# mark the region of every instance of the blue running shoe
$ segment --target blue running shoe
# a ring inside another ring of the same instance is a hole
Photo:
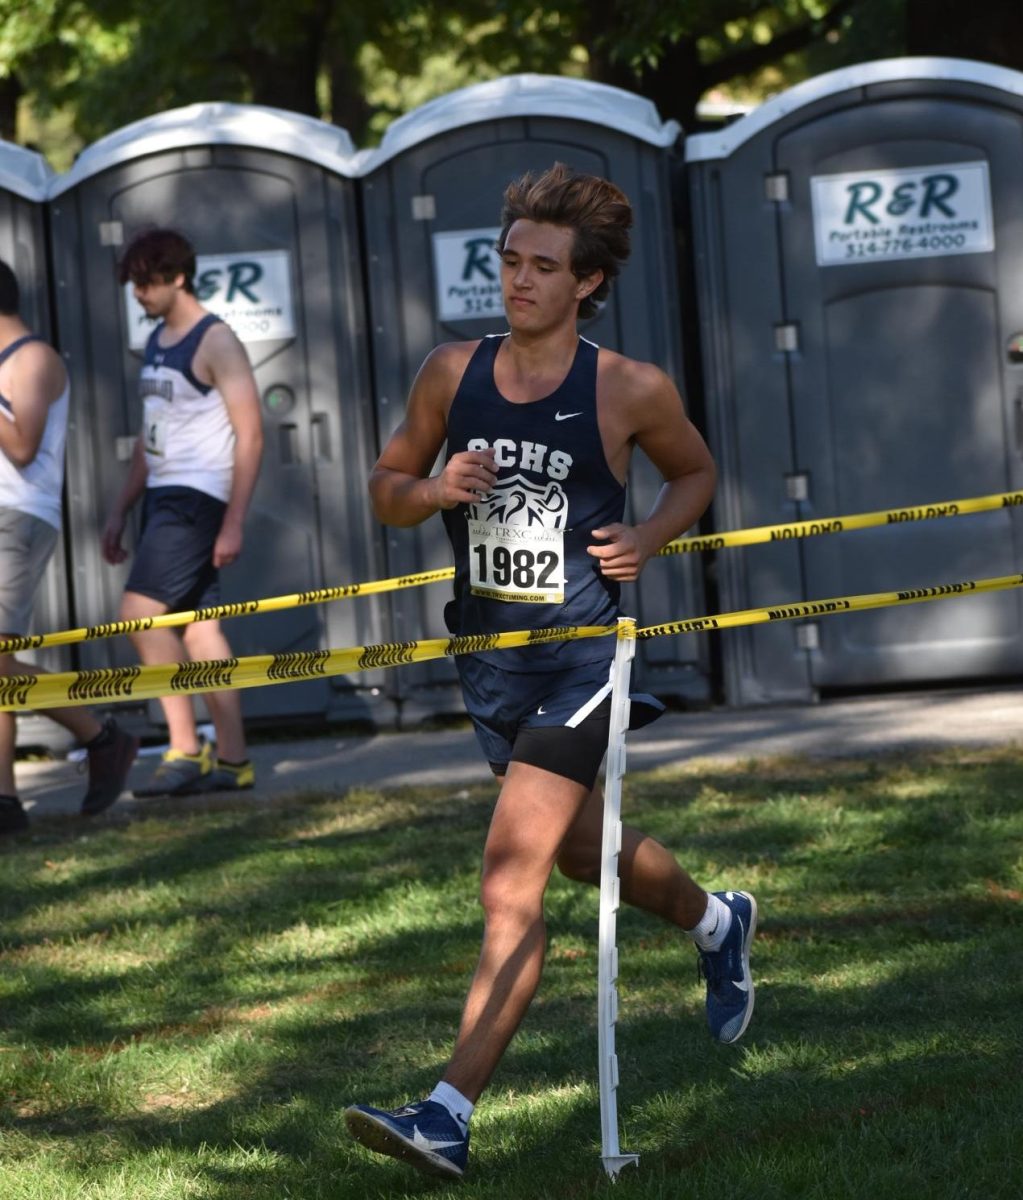
[[[708,1025],[713,1037],[725,1044],[736,1042],[745,1031],[752,1015],[754,1004],[754,989],[750,972],[749,953],[757,922],[757,905],[753,896],[744,892],[728,891],[714,894],[733,912],[731,925],[720,949],[713,951],[698,950],[698,976],[703,978],[707,985],[706,1009]]]
[[[427,1100],[409,1104],[397,1110],[389,1112],[362,1105],[347,1107],[344,1116],[349,1130],[354,1138],[369,1149],[401,1160],[425,1172],[447,1178],[461,1178],[467,1163],[469,1136],[444,1106],[434,1101]]]

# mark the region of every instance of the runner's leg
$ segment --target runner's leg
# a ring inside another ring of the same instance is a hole
[[[484,852],[480,894],[486,923],[480,957],[467,997],[454,1052],[443,1079],[473,1102],[479,1097],[526,1012],[540,979],[545,949],[543,896],[561,844],[586,798],[585,786],[531,765],[512,762],[505,777],[489,829]]]
[[[691,930],[698,924],[707,907],[707,893],[681,868],[672,854],[653,838],[632,827],[623,825],[621,850],[619,856],[620,895],[624,902],[661,917],[683,929]],[[599,886],[600,880],[603,814],[603,793],[597,784],[591,791],[563,842],[556,864],[562,874],[574,880]]]

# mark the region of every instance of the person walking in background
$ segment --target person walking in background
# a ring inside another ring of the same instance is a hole
[[[120,263],[120,282],[130,284],[146,315],[159,321],[147,342],[138,386],[144,411],[127,478],[101,536],[105,561],[115,565],[128,558],[122,540],[128,513],[144,493],[140,534],[119,614],[124,621],[219,604],[219,569],[234,562],[242,552],[244,520],[258,476],[263,444],[261,409],[252,369],[242,344],[227,324],[202,306],[194,294],[195,252],[184,236],[171,229],[152,229],[131,240]],[[224,691],[205,696],[216,733],[216,752],[198,733],[190,696],[161,697],[169,732],[169,747],[149,782],[134,792],[137,797],[181,795],[199,791],[248,789],[254,785],[254,771],[248,758],[238,692]],[[203,620],[187,625],[182,636],[175,629],[155,629],[131,635],[144,664],[231,657],[231,650],[218,620]]]
[[[439,346],[427,357],[413,384],[404,420],[386,445],[369,479],[374,509],[384,524],[408,527],[441,512],[455,557],[455,594],[445,613],[452,634],[473,635],[558,626],[613,626],[618,616],[620,583],[637,579],[647,559],[697,521],[712,497],[716,469],[703,439],[686,417],[679,392],[661,369],[603,349],[577,335],[577,319],[594,315],[630,250],[631,205],[615,185],[559,165],[511,183],[505,194],[498,251],[508,334]],[[466,1167],[472,1111],[524,1015],[538,985],[545,951],[544,894],[554,866],[571,879],[599,886],[603,805],[597,775],[608,743],[613,637],[558,641],[456,656],[463,695],[481,747],[501,785],[483,852],[481,887],[484,929],[479,961],[469,989],[451,1060],[431,1096],[389,1112],[360,1103],[345,1110],[348,1129],[362,1144],[433,1174],[459,1178]],[[748,956],[758,917],[755,899],[740,890],[707,895],[656,840],[626,826],[619,858],[622,900],[662,917],[692,936],[707,985],[706,1014],[712,1036],[727,1044],[746,1030],[754,1006]],[[665,481],[650,514],[635,527],[624,523],[627,468],[635,445],[650,459]],[[632,699],[636,725],[662,709],[652,697]],[[445,442],[446,460],[440,474],[430,474]]]
[[[29,329],[20,316],[19,285],[10,266],[0,260],[0,641],[27,635],[37,591],[59,536],[69,395],[67,373],[57,352]],[[138,739],[124,731],[111,716],[101,722],[91,711],[77,706],[42,710],[44,714],[71,732],[88,753],[89,784],[81,806],[82,815],[95,815],[110,806],[120,795],[138,748]],[[29,821],[15,789],[16,720],[13,712],[0,712],[0,834],[26,829]],[[0,651],[0,675],[46,674],[41,668]]]

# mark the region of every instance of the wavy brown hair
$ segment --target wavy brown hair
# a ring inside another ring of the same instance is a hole
[[[185,290],[189,293],[194,293],[194,278],[196,270],[196,255],[191,243],[178,231],[166,228],[150,228],[135,236],[126,249],[119,263],[119,279],[122,284],[130,282],[143,285],[155,280],[167,283],[172,282],[179,274],[185,277]]]
[[[589,318],[596,314],[631,250],[629,231],[633,222],[631,203],[623,192],[606,179],[577,172],[558,161],[542,174],[527,173],[510,183],[505,191],[498,248],[502,251],[511,226],[516,220],[523,219],[572,229],[574,234],[571,264],[572,273],[581,280],[598,270],[603,271],[603,281],[579,304],[579,318]]]

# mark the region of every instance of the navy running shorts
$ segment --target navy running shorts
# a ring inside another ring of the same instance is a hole
[[[481,748],[495,775],[504,776],[511,761],[528,763],[592,788],[607,748],[611,705],[611,659],[604,659],[555,671],[532,673],[506,672],[469,654],[455,658],[462,687],[463,698]],[[660,716],[665,706],[646,694],[631,694],[630,728],[639,728]]]
[[[219,573],[212,563],[212,551],[221,526],[227,504],[198,490],[184,486],[148,487],[144,499],[140,536],[125,589],[166,604],[171,612],[216,605],[220,603]]]

